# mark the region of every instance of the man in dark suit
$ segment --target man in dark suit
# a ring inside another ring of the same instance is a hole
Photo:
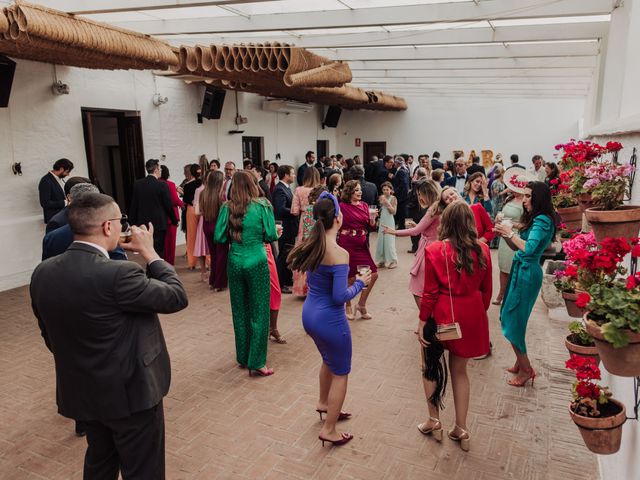
[[[409,199],[410,179],[409,169],[406,166],[404,157],[398,156],[395,160],[396,171],[393,178],[392,182],[395,196],[397,200],[397,207],[395,216],[395,222],[398,226],[399,229],[406,229],[405,222],[407,211],[407,204]]]
[[[38,187],[40,204],[43,210],[44,219],[44,223],[47,224],[52,217],[66,206],[64,187],[64,178],[68,176],[74,167],[73,163],[65,157],[55,162],[51,171],[41,178]]]
[[[295,239],[297,235],[299,218],[291,213],[291,208],[293,196],[290,186],[293,182],[294,174],[294,168],[288,165],[280,165],[277,172],[279,180],[274,189],[272,195],[275,219],[282,222],[283,232],[278,241],[279,252],[276,263],[280,285],[282,293],[292,293],[291,287],[293,284],[293,276],[291,271],[287,266],[286,259],[291,249],[295,243]]]
[[[365,172],[362,166],[358,165],[354,165],[351,170],[352,174],[352,179],[356,180],[360,183],[362,191],[362,200],[366,203],[371,206],[378,206],[378,192],[377,188],[375,184],[365,180]]]
[[[486,172],[484,167],[480,165],[480,157],[478,156],[474,156],[472,160],[472,165],[467,168],[467,173],[468,175],[472,175],[474,173],[479,172],[486,176]]]
[[[69,207],[69,224],[76,240],[66,252],[41,263],[33,272],[30,288],[32,307],[46,345],[53,354],[55,362],[58,412],[63,416],[87,422],[87,449],[84,465],[84,479],[116,479],[120,470],[123,479],[134,478],[164,479],[164,419],[162,399],[168,392],[170,381],[170,361],[157,313],[172,313],[184,309],[188,302],[186,293],[172,266],[160,259],[153,248],[153,227],[134,227],[131,241],[125,248],[139,253],[147,264],[147,272],[134,262],[109,260],[106,252],[116,247],[121,233],[121,213],[117,204],[107,195],[90,193],[81,196]]]
[[[47,223],[45,231],[47,233],[67,224],[68,210],[66,206],[53,216]],[[68,179],[64,184],[64,192],[67,205],[70,203],[70,192],[73,187],[78,184],[91,184],[90,179],[78,176],[75,176]]]
[[[375,182],[378,189],[378,193],[382,195],[381,186],[385,181],[393,182],[394,175],[395,171],[394,166],[394,160],[392,156],[386,155],[382,161],[381,167],[378,171],[376,175],[377,180]]]
[[[303,185],[304,174],[307,168],[311,168],[314,167],[318,169],[322,179],[324,172],[324,165],[321,163],[316,161],[315,153],[312,151],[308,151],[305,155],[305,163],[298,168],[296,180],[299,187]]]
[[[168,221],[177,226],[178,221],[173,208],[169,190],[167,184],[158,180],[161,174],[159,160],[151,159],[146,162],[145,167],[148,174],[144,179],[137,180],[134,184],[131,204],[129,212],[129,219],[132,225],[144,225],[153,224],[154,230],[154,247],[161,259],[164,254],[164,245]]]
[[[446,178],[442,184],[442,187],[451,186],[455,188],[462,195],[464,191],[464,187],[468,178],[466,162],[460,154],[455,160],[454,164],[455,166],[456,175]]]
[[[444,168],[444,164],[440,161],[440,153],[437,151],[435,151],[432,156],[431,163],[431,167],[432,171],[438,169],[442,169]]]

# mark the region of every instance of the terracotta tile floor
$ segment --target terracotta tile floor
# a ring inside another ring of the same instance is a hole
[[[398,240],[400,267],[382,271],[369,308],[375,319],[352,321],[354,356],[346,408],[354,413],[353,419],[340,425],[357,436],[346,448],[322,448],[317,436],[321,424],[314,409],[320,358],[310,338],[305,335],[300,323],[301,300],[285,295],[280,316],[280,330],[289,342],[286,346],[270,343],[269,363],[277,372],[270,378],[251,378],[235,364],[228,292],[212,293],[195,272],[187,271],[181,258],[178,268],[191,297],[187,311],[161,318],[173,365],[173,383],[165,401],[167,442],[167,479],[351,479],[578,480],[597,479],[596,456],[587,451],[567,413],[570,377],[564,369],[563,323],[548,319],[546,307],[539,301],[529,325],[528,345],[539,375],[533,388],[518,389],[505,385],[512,354],[499,329],[497,307],[491,306],[490,317],[494,355],[485,361],[471,361],[472,397],[469,422],[473,446],[467,454],[446,438],[441,445],[417,432],[416,424],[424,420],[426,408],[420,381],[418,346],[413,333],[417,310],[406,288],[411,255],[407,254],[408,240]],[[31,312],[27,287],[0,293],[0,385],[0,479],[80,479],[86,440],[74,437],[73,422],[56,414],[52,357],[44,345]],[[450,390],[442,419],[447,428],[454,421]]]

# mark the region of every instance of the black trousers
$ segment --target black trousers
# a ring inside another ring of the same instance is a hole
[[[398,229],[406,229],[405,223],[407,207],[408,200],[401,200],[403,201],[398,201],[396,214],[394,216],[395,222],[398,226]]]
[[[154,230],[153,236],[154,244],[154,249],[159,256],[164,259],[164,248],[165,244],[166,230]]]
[[[287,237],[286,239],[284,235],[278,239],[278,255],[276,260],[276,264],[280,287],[289,286],[293,286],[293,273],[287,266],[286,259],[295,242],[295,237],[292,239]]]
[[[132,415],[126,418],[115,420],[86,422],[87,426],[87,448],[84,465],[84,480],[117,480],[119,470],[123,480],[165,480],[165,438],[163,405],[161,401],[156,407]]]

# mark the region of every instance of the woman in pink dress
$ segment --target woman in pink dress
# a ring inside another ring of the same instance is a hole
[[[425,179],[416,184],[415,187],[421,208],[429,208],[418,224],[411,228],[400,230],[385,227],[385,233],[403,237],[410,236],[421,235],[419,243],[410,272],[409,290],[412,294],[419,309],[424,287],[424,274],[425,248],[437,239],[437,233],[440,222],[441,211],[438,207],[438,202],[440,194],[440,188],[437,183],[432,180]],[[414,222],[407,221],[408,226]]]
[[[207,265],[210,260],[209,254],[210,254],[203,228],[203,218],[202,211],[200,207],[201,196],[206,187],[208,177],[211,172],[207,169],[204,173],[203,183],[195,190],[193,206],[195,215],[197,216],[197,224],[195,238],[194,242],[193,257],[198,258],[200,265],[202,281],[207,282],[209,278],[207,271]]]
[[[367,236],[368,232],[374,228],[377,212],[370,212],[369,207],[362,199],[362,189],[358,180],[351,180],[345,183],[341,196],[340,209],[343,215],[343,222],[339,232],[338,245],[349,252],[349,267],[348,278],[351,285],[358,273],[357,266],[369,266],[372,276],[367,288],[362,291],[356,308],[362,319],[369,319],[373,317],[367,312],[366,302],[378,277],[376,265],[371,255]],[[355,316],[351,308],[350,300],[346,305],[346,314],[348,319],[353,320]]]
[[[296,216],[301,216],[306,210],[309,203],[309,195],[312,189],[321,184],[319,171],[315,168],[306,168],[303,178],[303,185],[296,188],[293,194],[291,213]],[[293,271],[293,294],[302,297],[306,296],[306,276],[304,272]],[[304,222],[300,221],[298,234],[296,238],[296,244],[302,241],[303,237],[303,230]]]
[[[177,226],[168,221],[165,239],[164,260],[173,265],[175,264],[175,254],[176,246]],[[176,186],[174,182],[168,180],[170,175],[168,167],[161,165],[161,180],[166,182],[168,186],[173,207],[176,218],[180,218],[180,210],[185,206],[184,205],[178,194]]]

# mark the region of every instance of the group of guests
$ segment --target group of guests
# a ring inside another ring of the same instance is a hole
[[[444,361],[437,348],[449,350],[449,368],[455,407],[455,425],[447,434],[467,451],[471,442],[467,422],[470,386],[466,368],[469,359],[489,355],[490,345],[487,313],[492,296],[490,243],[495,234],[514,254],[500,295],[502,331],[513,347],[515,358],[509,385],[521,387],[537,376],[527,355],[525,336],[527,323],[542,283],[540,257],[556,233],[549,187],[522,169],[508,178],[498,172],[492,182],[502,181],[510,192],[493,224],[484,197],[489,187],[487,179],[467,179],[460,192],[458,175],[441,185],[423,158],[413,172],[403,156],[392,157],[394,170],[386,168],[386,178],[379,174],[379,185],[365,179],[365,168],[358,164],[328,175],[317,165],[313,152],[308,152],[305,164],[296,171],[291,165],[277,165],[274,183],[270,169],[245,163],[240,171],[229,161],[221,172],[218,160],[188,166],[190,175],[180,186],[171,186],[168,173],[156,160],[146,161],[147,177],[136,182],[128,218],[110,197],[95,192],[86,178],[72,186],[63,201],[73,242],[58,255],[63,261],[44,260],[32,278],[32,302],[46,343],[56,358],[60,414],[85,422],[89,435],[85,471],[119,468],[132,473],[155,461],[164,463],[164,449],[157,444],[163,434],[162,397],[168,392],[168,358],[156,312],[169,313],[186,307],[186,294],[166,255],[167,239],[176,232],[181,207],[187,224],[187,245],[192,237],[191,258],[205,259],[201,265],[210,270],[208,281],[230,292],[237,363],[251,375],[270,376],[276,372],[267,365],[268,337],[279,343],[286,343],[276,328],[282,293],[293,292],[305,298],[301,322],[321,353],[317,410],[324,422],[318,435],[323,444],[344,445],[354,437],[337,429],[337,424],[353,415],[343,410],[351,364],[352,346],[348,320],[373,318],[366,308],[381,266],[393,267],[386,254],[394,249],[380,237],[414,236],[419,238],[410,272],[409,290],[420,312],[416,334],[422,349],[423,388],[428,402],[428,417],[417,429],[441,441],[443,429],[439,416],[445,384],[433,375],[435,362]],[[43,287],[58,275],[65,274],[73,262],[85,262],[76,273],[80,282],[91,268],[105,273],[86,287],[88,296],[72,308],[62,305],[73,301],[64,291],[48,291]],[[97,373],[73,350],[77,345],[85,355],[101,355],[103,334],[125,356],[142,359],[133,371],[114,371],[107,357],[103,358],[111,377]],[[147,345],[101,330],[98,323],[76,328],[86,318],[112,316],[115,330],[130,328],[139,312],[149,312],[147,327],[155,332]],[[104,445],[105,438],[127,428],[144,429],[154,440],[144,461],[127,456],[127,446]],[[131,391],[123,394],[145,399],[122,410],[118,390],[107,398],[113,405],[100,411],[85,408],[121,377],[145,379]],[[421,218],[406,225],[395,216],[402,201],[396,193],[398,178],[411,183],[406,196],[414,195]],[[462,337],[438,342],[437,326],[457,322]],[[125,260],[124,250],[139,252],[148,264],[147,272]],[[372,257],[369,238],[377,226],[380,256]],[[79,393],[71,393],[72,378],[81,378],[90,387]],[[142,292],[151,283],[161,301],[147,302]],[[518,194],[522,209],[508,214],[505,209]],[[290,188],[302,171],[301,182],[294,192]],[[205,255],[195,247],[201,240],[206,246]],[[119,250],[123,254],[119,263],[110,263]],[[60,314],[65,317],[64,328],[57,326]],[[101,457],[108,454],[118,459],[115,463]],[[51,301],[62,306],[50,312]]]

